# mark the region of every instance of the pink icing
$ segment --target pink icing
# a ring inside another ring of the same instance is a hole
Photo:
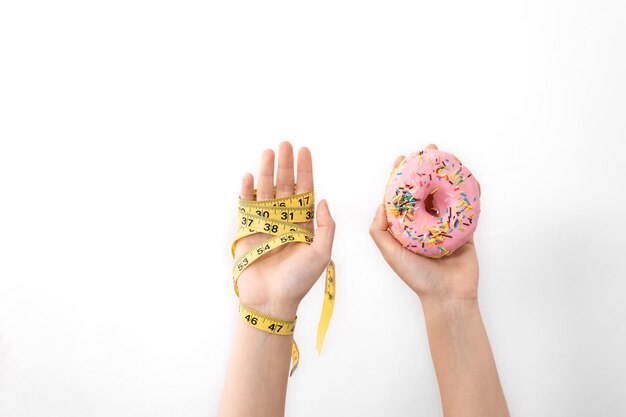
[[[384,198],[389,229],[397,240],[405,247],[414,252],[428,257],[437,258],[449,255],[469,240],[477,225],[480,211],[480,203],[478,183],[471,173],[456,156],[439,150],[426,149],[410,153],[391,173]],[[439,212],[435,215],[425,209],[426,198],[432,193],[432,207]]]

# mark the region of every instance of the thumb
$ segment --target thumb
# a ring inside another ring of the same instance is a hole
[[[392,262],[397,255],[399,250],[403,250],[401,246],[391,234],[388,230],[388,224],[385,212],[384,207],[381,203],[378,207],[375,215],[369,230],[370,235],[378,247],[383,256],[388,263]]]
[[[312,244],[316,251],[329,257],[331,255],[335,229],[335,222],[330,213],[327,201],[324,199],[318,203],[316,214],[317,229],[315,231],[315,238]]]

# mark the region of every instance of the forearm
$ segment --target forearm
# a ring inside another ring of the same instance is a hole
[[[288,378],[293,337],[273,334],[259,330],[248,325],[242,320],[238,320],[229,366],[227,373],[218,417],[237,417],[241,416],[276,417],[284,415],[285,400]],[[286,315],[281,317],[290,317]]]
[[[509,416],[508,410],[499,379],[493,355],[476,300],[462,300],[448,301],[422,300],[430,347],[441,394],[443,410],[446,417],[466,416]]]

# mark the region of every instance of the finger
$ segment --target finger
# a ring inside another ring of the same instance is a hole
[[[263,152],[261,162],[260,173],[259,173],[257,189],[257,200],[268,200],[274,198],[274,161],[275,157],[274,150],[268,149]]]
[[[399,155],[394,162],[393,169],[395,169],[401,162],[405,157],[403,156],[405,155]]]
[[[309,148],[303,147],[299,149],[298,155],[297,166],[297,171],[296,192],[299,193],[305,192],[313,190],[313,183],[312,160],[311,154]]]
[[[335,222],[330,213],[327,201],[324,199],[317,204],[316,216],[317,228],[315,232],[315,237],[312,246],[319,253],[324,255],[325,259],[329,259],[331,255],[335,229]]]
[[[242,177],[242,182],[240,194],[240,198],[243,200],[253,200],[254,181],[253,174],[247,173]]]
[[[276,198],[284,197],[289,195],[293,195],[294,191],[294,162],[292,145],[288,142],[282,142],[279,147],[278,164],[276,182]]]
[[[432,149],[436,150],[439,148],[434,144],[430,144],[426,146],[426,149]]]
[[[371,236],[381,252],[386,261],[391,264],[403,248],[393,237],[388,230],[388,224],[383,205],[379,205],[369,230]]]

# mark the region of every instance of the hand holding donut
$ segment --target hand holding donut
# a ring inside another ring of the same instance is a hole
[[[370,228],[370,234],[387,262],[406,284],[419,295],[422,300],[434,300],[438,301],[453,300],[475,300],[477,296],[477,290],[479,270],[473,235],[464,244],[457,248],[450,255],[437,258],[428,257],[420,255],[402,245],[391,233],[385,207],[381,204],[378,208]],[[404,160],[404,156],[399,156],[394,163],[394,170]],[[437,150],[436,145],[428,145],[426,149]]]

